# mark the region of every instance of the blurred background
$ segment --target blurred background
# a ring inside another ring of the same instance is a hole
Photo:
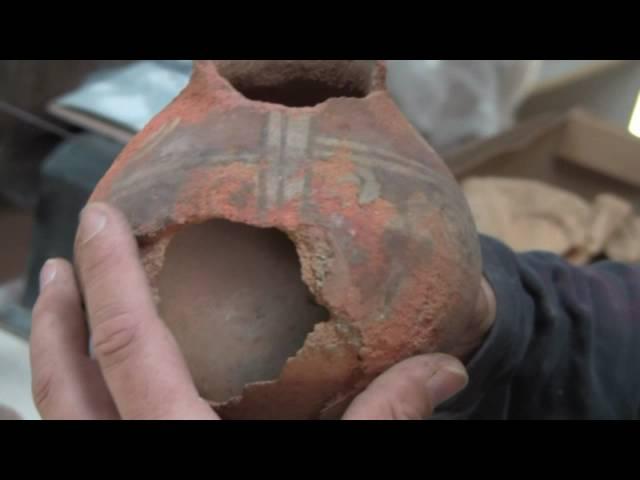
[[[502,240],[518,251],[539,249],[551,251],[580,265],[606,258],[627,262],[640,262],[640,62],[605,60],[414,60],[388,62],[388,86],[391,94],[412,124],[440,154],[460,182],[469,201],[479,230]],[[78,214],[94,187],[128,140],[181,91],[190,79],[191,60],[1,60],[0,73],[0,417],[39,418],[31,401],[28,344],[31,308],[37,296],[37,277],[44,260],[54,256],[71,258]]]

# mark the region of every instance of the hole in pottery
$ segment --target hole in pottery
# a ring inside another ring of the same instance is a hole
[[[301,277],[301,266],[294,245],[286,235],[275,229],[262,229],[223,220],[212,220],[205,223],[186,227],[176,233],[168,246],[158,283],[160,298],[160,313],[180,345],[202,396],[209,400],[221,402],[241,393],[243,386],[250,383],[277,379],[287,359],[295,355],[316,323],[329,320],[328,311],[317,304]]]
[[[335,97],[365,97],[370,91],[374,61],[353,60],[237,60],[235,61],[220,61],[216,63],[219,72],[242,95],[251,100],[280,104],[290,107],[311,107]]]

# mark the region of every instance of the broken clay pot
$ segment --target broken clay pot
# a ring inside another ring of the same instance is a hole
[[[385,64],[372,61],[209,61],[194,61],[194,71],[188,87],[131,141],[95,190],[92,200],[109,202],[124,211],[139,241],[142,259],[162,317],[177,339],[200,392],[223,418],[313,419],[339,416],[351,398],[387,367],[414,354],[436,351],[453,352],[475,305],[481,278],[481,262],[476,232],[466,201],[448,169],[397,108],[384,86]]]

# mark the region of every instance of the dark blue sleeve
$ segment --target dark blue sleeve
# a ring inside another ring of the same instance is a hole
[[[470,382],[463,392],[440,408],[435,418],[514,419],[635,419],[640,416],[640,267],[608,262],[603,262],[585,267],[575,267],[553,254],[538,252],[516,254],[500,242],[481,236],[485,276],[496,292],[497,306],[496,320],[483,345],[468,363]]]

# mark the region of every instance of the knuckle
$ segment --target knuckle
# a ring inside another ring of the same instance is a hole
[[[94,302],[89,307],[89,314],[91,319],[97,324],[107,323],[121,325],[127,325],[135,321],[135,316],[127,306],[120,302],[118,297],[106,297]]]
[[[390,413],[390,418],[397,420],[422,420],[427,418],[432,415],[433,410],[431,400],[428,395],[424,395],[419,398],[410,399],[404,398],[393,398],[388,401],[387,408]]]
[[[35,405],[41,413],[47,407],[51,400],[54,381],[52,372],[47,369],[35,372],[34,371],[32,378],[32,393]]]
[[[424,386],[424,378],[413,372],[406,372],[408,373],[398,380],[396,386],[387,398],[387,409],[392,419],[400,420],[421,420],[430,416],[433,412],[433,402],[429,391]]]
[[[135,347],[138,339],[138,329],[137,324],[131,314],[127,313],[121,313],[101,322],[95,327],[92,337],[92,343],[93,349],[103,369],[112,369],[127,362],[135,351]]]

